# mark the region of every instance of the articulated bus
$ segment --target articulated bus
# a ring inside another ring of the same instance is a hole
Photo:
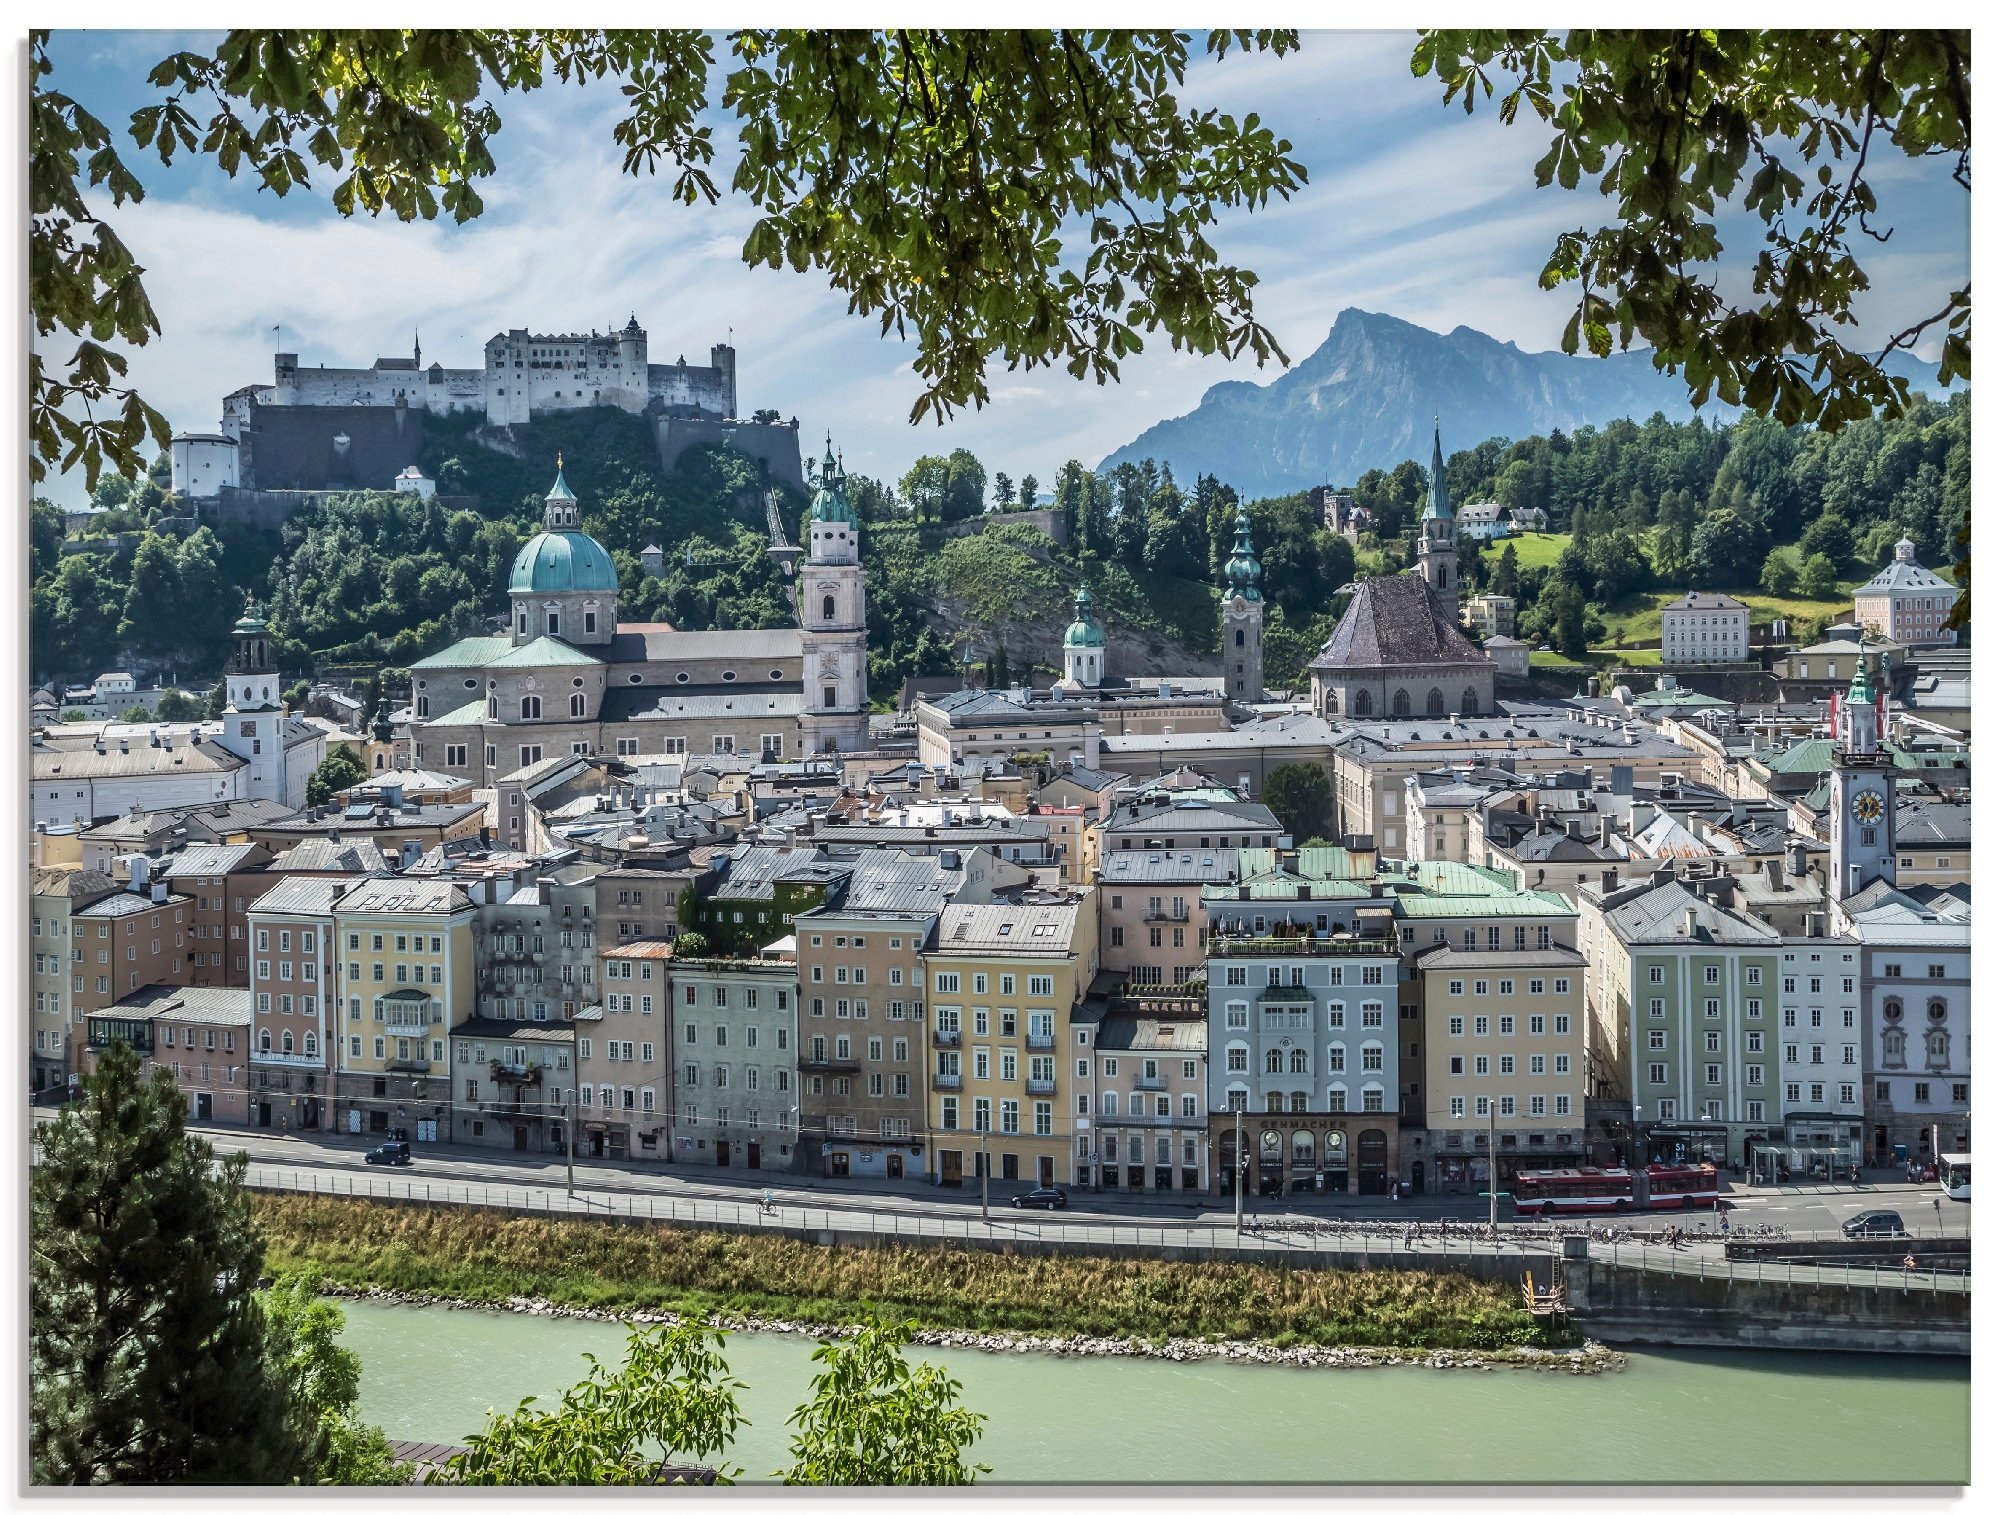
[[[1969,1154],[1941,1154],[1939,1158],[1939,1181],[1943,1194],[1955,1200],[1970,1200],[1970,1172],[1971,1160]]]
[[[1625,1212],[1634,1205],[1634,1179],[1630,1169],[1585,1167],[1548,1170],[1525,1170],[1516,1174],[1510,1186],[1517,1215],[1525,1217]]]
[[[1644,1185],[1640,1198],[1644,1207],[1656,1210],[1669,1209],[1714,1208],[1720,1198],[1718,1170],[1715,1165],[1702,1163],[1650,1164],[1643,1172]]]

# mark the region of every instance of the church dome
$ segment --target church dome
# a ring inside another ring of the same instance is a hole
[[[617,593],[617,569],[603,546],[579,528],[577,499],[565,481],[559,453],[557,479],[545,499],[544,530],[528,541],[519,551],[512,566],[508,588],[509,594],[545,594],[578,592]]]
[[[1105,643],[1104,632],[1094,613],[1093,599],[1086,585],[1079,588],[1075,601],[1075,619],[1065,632],[1062,645],[1066,648],[1102,648]]]
[[[1236,541],[1234,550],[1225,565],[1224,573],[1231,597],[1239,597],[1248,602],[1256,602],[1262,599],[1259,586],[1261,567],[1252,547],[1250,522],[1246,509],[1239,503],[1236,519]]]
[[[573,532],[541,532],[522,547],[512,566],[508,588],[510,594],[538,594],[578,592],[617,593],[617,573],[608,552],[589,535]]]

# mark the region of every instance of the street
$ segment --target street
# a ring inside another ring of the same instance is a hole
[[[647,1166],[579,1160],[574,1167],[577,1191],[677,1199],[751,1200],[769,1190],[782,1204],[829,1210],[964,1219],[979,1212],[979,1185],[970,1178],[961,1191],[917,1182],[894,1183],[810,1178],[771,1170],[719,1169],[673,1164]],[[1935,1186],[1906,1183],[1899,1171],[1875,1170],[1879,1182],[1747,1188],[1724,1175],[1723,1188],[1732,1228],[1781,1225],[1791,1233],[1833,1232],[1850,1216],[1877,1208],[1897,1211],[1915,1235],[1969,1235],[1971,1204],[1944,1199]],[[567,1183],[561,1157],[439,1143],[414,1144],[412,1166],[371,1170],[378,1175],[561,1191]],[[1246,1197],[1244,1214],[1266,1220],[1285,1217],[1379,1221],[1485,1221],[1489,1202],[1476,1196],[1426,1196],[1410,1200],[1342,1195],[1288,1196],[1282,1201]],[[377,1138],[289,1134],[209,1125],[190,1127],[222,1153],[245,1152],[261,1165],[333,1172],[358,1170]],[[1175,1192],[1130,1194],[1071,1189],[1066,1212],[1033,1212],[1038,1219],[1084,1218],[1171,1225],[1232,1224],[1233,1201]],[[1697,1231],[1714,1229],[1714,1215],[1699,1211],[1620,1216],[1621,1225],[1674,1225]],[[996,1180],[991,1183],[991,1206],[1011,1210],[1009,1199],[1033,1186]],[[1504,1226],[1511,1207],[1504,1198],[1497,1207]],[[53,1119],[56,1111],[37,1108],[35,1119]]]

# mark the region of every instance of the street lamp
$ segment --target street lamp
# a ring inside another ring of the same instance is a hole
[[[1235,1156],[1237,1172],[1234,1176],[1235,1204],[1235,1227],[1238,1234],[1242,1233],[1243,1215],[1243,1191],[1248,1169],[1248,1158],[1243,1145],[1244,1140],[1242,1112],[1240,1105],[1236,1111],[1235,1133]]]
[[[570,1097],[565,1124],[564,1142],[567,1195],[574,1198],[574,1147],[576,1136],[576,1111],[580,1108],[577,1097],[580,1084],[580,1051],[576,1018],[572,1013],[570,1020],[572,1043]]]
[[[989,1197],[990,1159],[988,1153],[988,1144],[989,1129],[983,1125],[980,1131],[980,1163],[982,1220],[990,1223]]]

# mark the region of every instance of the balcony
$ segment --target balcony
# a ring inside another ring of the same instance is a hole
[[[1186,912],[1148,911],[1141,915],[1141,921],[1149,924],[1158,923],[1167,923],[1185,926],[1192,923],[1192,916]]]
[[[400,1059],[392,1058],[386,1062],[385,1067],[388,1072],[428,1074],[432,1065],[428,1059]]]
[[[1228,936],[1212,931],[1209,946],[1209,956],[1227,958],[1394,956],[1398,950],[1396,940],[1388,935],[1338,938]]]
[[[962,1076],[958,1074],[947,1074],[937,1073],[932,1075],[931,1082],[933,1089],[942,1092],[959,1092],[962,1088]]]
[[[954,1050],[962,1045],[962,1033],[956,1029],[949,1030],[937,1029],[932,1032],[932,1042],[935,1047]]]
[[[1052,1079],[1046,1079],[1028,1078],[1026,1082],[1026,1089],[1029,1095],[1053,1095],[1056,1091],[1056,1081]]]
[[[1044,1052],[1053,1051],[1057,1042],[1053,1033],[1040,1033],[1030,1032],[1025,1039],[1027,1049],[1032,1052],[1039,1051]]]
[[[501,1064],[490,1066],[491,1075],[496,1084],[504,1086],[517,1086],[538,1085],[542,1078],[542,1069],[538,1066],[518,1066]]]
[[[326,1059],[317,1053],[311,1055],[291,1053],[253,1051],[249,1054],[252,1066],[265,1066],[310,1069],[320,1071],[326,1067]]]
[[[837,1056],[828,1058],[801,1058],[798,1063],[799,1070],[811,1073],[854,1073],[859,1071],[859,1059],[853,1056],[841,1057]]]
[[[1141,1075],[1134,1078],[1132,1087],[1136,1090],[1164,1092],[1168,1087],[1165,1075],[1157,1075],[1151,1076]]]

